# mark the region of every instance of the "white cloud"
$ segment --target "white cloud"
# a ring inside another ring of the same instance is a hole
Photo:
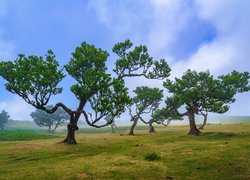
[[[208,20],[214,25],[217,30],[217,38],[213,41],[207,44],[202,45],[191,57],[182,61],[182,63],[177,62],[174,66],[179,67],[177,66],[187,67],[192,69],[201,70],[209,69],[216,74],[227,73],[235,69],[241,71],[246,71],[250,69],[250,64],[247,58],[250,56],[249,45],[250,38],[248,34],[250,29],[250,22],[246,19],[250,16],[250,12],[244,6],[250,5],[249,1],[230,1],[222,0],[214,2],[215,1],[207,1],[197,0],[196,2],[199,8],[198,13],[201,19]],[[248,3],[243,6],[243,2]]]
[[[157,56],[171,57],[171,53],[169,50],[171,46],[176,40],[182,30],[186,28],[190,22],[191,17],[195,15],[195,10],[190,8],[186,1],[178,0],[173,1],[169,0],[151,0],[152,10],[151,14],[152,18],[152,24],[150,24],[150,31],[146,37],[147,39],[147,44],[149,45],[151,52]]]
[[[7,100],[9,101],[4,101],[0,102],[0,110],[6,110],[9,114],[11,119],[18,120],[31,120],[30,113],[35,110],[34,109],[31,105],[27,104],[24,100],[17,96],[11,96],[11,98]]]

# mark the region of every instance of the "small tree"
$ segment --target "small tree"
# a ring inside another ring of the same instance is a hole
[[[248,84],[249,74],[248,72],[240,73],[236,71],[234,71],[227,75],[223,75],[218,77],[219,81],[217,81],[217,87],[215,87],[217,91],[215,91],[214,95],[209,97],[209,99],[205,96],[205,100],[213,101],[217,101],[218,102],[220,100],[228,104],[234,103],[237,100],[233,97],[238,93],[241,93],[246,92],[250,90],[250,86]],[[199,113],[204,117],[203,122],[200,126],[199,129],[203,129],[207,122],[208,113],[210,112],[214,112],[215,107],[207,105],[199,109]],[[210,81],[210,86],[206,86],[204,87],[208,92],[210,91],[211,92],[212,83]],[[222,113],[226,112],[229,108],[229,106],[228,106],[224,108],[226,109],[222,109],[217,113]],[[220,92],[218,90],[219,88]]]
[[[151,114],[151,116],[158,107],[163,97],[163,90],[161,90],[157,88],[150,88],[146,86],[141,86],[143,87],[138,87],[134,90],[135,94],[136,94],[134,98],[132,98],[132,102],[129,107],[128,105],[129,111],[129,113],[131,117],[131,120],[133,123],[130,130],[129,135],[134,135],[134,128],[136,127],[138,120],[140,120],[146,124],[149,124],[150,126],[150,132],[155,132],[154,129],[153,125],[152,125],[154,121],[151,119],[148,121],[144,120],[142,116],[146,114]],[[134,114],[133,111],[133,107],[135,110]]]
[[[232,73],[225,76],[220,76],[216,79],[207,71],[198,73],[195,71],[188,70],[181,78],[175,78],[175,81],[167,80],[164,84],[168,91],[173,94],[171,98],[167,98],[166,103],[166,111],[171,111],[180,118],[184,116],[188,116],[190,128],[190,130],[188,134],[197,135],[201,133],[196,126],[195,120],[195,116],[201,112],[205,111],[206,112],[224,113],[229,110],[229,105],[235,101],[234,95],[238,92],[244,92],[249,90],[250,88],[248,84],[248,81],[250,77],[248,72],[241,73],[234,71]],[[177,110],[184,104],[187,111],[183,113],[181,113]]]
[[[48,131],[51,133],[53,133],[56,129],[58,126],[65,125],[67,120],[69,120],[70,117],[69,116],[62,108],[58,108],[53,114],[48,113],[42,110],[38,109],[30,114],[34,121],[38,126],[43,127],[43,126],[48,127]],[[46,108],[50,109],[54,106],[50,105],[48,106],[46,106]]]
[[[2,110],[2,112],[0,114],[0,129],[2,129],[6,126],[5,125],[8,121],[10,117],[8,114],[9,113],[4,110]]]
[[[143,76],[147,78],[154,79],[165,77],[171,71],[165,60],[155,61],[148,53],[147,46],[136,46],[132,49],[133,44],[128,40],[121,43],[117,43],[113,48],[113,52],[119,57],[115,64],[116,65],[114,71],[117,77],[113,77],[105,71],[107,71],[106,61],[109,55],[106,51],[84,42],[80,46],[76,48],[68,64],[64,66],[65,70],[76,82],[70,89],[78,101],[78,108],[72,109],[60,102],[56,104],[50,109],[46,108],[52,95],[56,95],[62,92],[62,88],[58,87],[58,83],[64,78],[63,69],[59,67],[59,64],[55,57],[54,53],[50,50],[45,58],[36,56],[30,56],[20,55],[15,61],[3,62],[0,63],[0,74],[7,82],[5,85],[7,90],[18,95],[35,108],[40,109],[49,113],[54,113],[60,107],[69,114],[70,120],[67,126],[68,130],[67,136],[63,142],[71,144],[76,144],[75,135],[75,131],[79,129],[77,125],[80,116],[83,115],[88,125],[98,128],[106,126],[112,123],[114,118],[124,111],[125,107],[130,101],[127,90],[124,83],[124,77]],[[100,124],[105,116],[109,114],[113,115],[110,121]],[[86,104],[90,104],[90,108],[93,112],[91,118],[85,108]]]

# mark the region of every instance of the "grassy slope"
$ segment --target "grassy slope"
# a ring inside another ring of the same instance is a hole
[[[165,179],[169,178],[180,179],[250,179],[250,124],[249,124],[225,125],[212,125],[206,126],[207,133],[201,136],[195,137],[186,135],[188,128],[187,126],[176,126],[158,129],[158,133],[149,134],[145,131],[135,131],[139,135],[131,136],[107,133],[97,134],[89,134],[77,133],[78,145],[71,145],[57,144],[61,139],[38,140],[30,141],[0,142],[0,179],[89,179]],[[144,160],[145,155],[150,152],[157,152],[162,158],[156,161],[148,161]]]

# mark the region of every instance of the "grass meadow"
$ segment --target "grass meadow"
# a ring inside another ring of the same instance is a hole
[[[240,124],[231,124],[207,125],[201,136],[187,136],[188,126],[180,126],[156,127],[157,133],[147,133],[147,127],[140,127],[135,131],[136,135],[132,136],[125,135],[128,131],[128,127],[119,128],[119,133],[112,134],[110,128],[105,128],[101,130],[92,131],[86,128],[76,133],[77,145],[68,145],[57,143],[64,139],[65,134],[61,132],[53,135],[49,135],[43,132],[39,132],[24,130],[21,131],[13,130],[0,131],[0,174],[0,179],[89,179],[183,179],[198,180],[202,179],[221,180],[235,179],[250,180],[250,123],[242,123]],[[26,138],[18,138],[22,136]]]

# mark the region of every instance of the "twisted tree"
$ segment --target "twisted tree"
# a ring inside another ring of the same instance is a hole
[[[132,102],[131,103],[128,107],[130,116],[131,116],[131,120],[133,123],[130,130],[129,135],[134,135],[134,130],[139,120],[146,124],[149,124],[150,128],[150,132],[155,132],[154,128],[152,124],[155,122],[152,116],[154,112],[158,107],[163,97],[163,90],[161,90],[157,88],[150,88],[146,86],[141,86],[143,87],[137,87],[134,91],[136,95],[132,98]],[[151,117],[149,121],[144,120],[143,115],[147,115],[145,114],[150,114],[150,118]],[[134,113],[133,111],[134,108]]]
[[[37,109],[29,115],[33,118],[33,119],[36,124],[41,127],[48,127],[48,132],[53,133],[57,128],[59,126],[65,125],[67,120],[69,120],[69,116],[62,108],[58,108],[53,114],[51,114],[39,109]],[[54,106],[50,105],[45,107],[48,109],[50,109]]]
[[[189,70],[180,78],[175,78],[176,81],[166,80],[163,85],[167,88],[169,92],[173,94],[171,97],[166,100],[167,111],[171,111],[180,118],[184,116],[188,116],[190,128],[189,134],[194,135],[198,135],[201,133],[197,127],[195,121],[195,115],[198,115],[200,113],[206,112],[225,113],[229,108],[229,104],[233,103],[235,100],[234,96],[239,92],[245,92],[250,90],[249,81],[250,76],[248,72],[241,73],[234,71],[227,75],[220,76],[216,79],[211,75],[210,75],[209,71],[203,72],[198,72]],[[184,105],[186,110],[184,113],[180,113],[179,108]]]
[[[65,76],[53,52],[49,50],[46,58],[35,56],[31,56],[19,55],[16,61],[0,62],[0,75],[7,81],[5,85],[7,90],[14,94],[18,95],[31,105],[48,113],[54,113],[60,106],[71,117],[67,126],[68,130],[67,136],[63,142],[70,144],[76,144],[75,136],[75,132],[78,128],[77,124],[81,115],[83,115],[88,125],[98,128],[106,126],[112,123],[114,118],[124,111],[125,107],[130,101],[127,90],[124,83],[124,77],[143,76],[152,79],[164,78],[171,71],[165,60],[156,61],[148,54],[146,46],[136,46],[132,48],[133,44],[128,40],[125,41],[117,44],[113,47],[113,51],[118,57],[114,71],[117,76],[113,77],[107,73],[107,69],[106,62],[109,55],[106,51],[84,42],[78,47],[74,51],[68,64],[64,66],[66,72],[77,82],[69,88],[78,100],[78,106],[75,110],[68,107],[61,102],[57,103],[51,109],[45,108],[51,97],[62,92],[63,88],[57,86]],[[93,112],[91,115],[86,112],[85,107],[88,102]],[[112,118],[107,122],[100,124],[105,116],[111,114]]]
[[[207,97],[204,98],[205,101],[220,101],[226,103],[227,105],[225,108],[217,111],[215,111],[216,107],[207,105],[199,109],[199,113],[204,117],[203,122],[199,127],[199,129],[203,129],[207,122],[208,117],[208,113],[211,112],[223,113],[229,110],[229,104],[231,104],[235,102],[236,101],[235,96],[237,93],[241,93],[246,92],[250,90],[250,86],[248,85],[249,79],[249,72],[240,73],[236,71],[232,71],[230,74],[224,75],[218,77],[217,85],[214,87],[213,83],[211,81],[207,82],[207,85],[203,87],[209,92],[213,91],[213,88],[215,93],[211,96],[209,98]]]

